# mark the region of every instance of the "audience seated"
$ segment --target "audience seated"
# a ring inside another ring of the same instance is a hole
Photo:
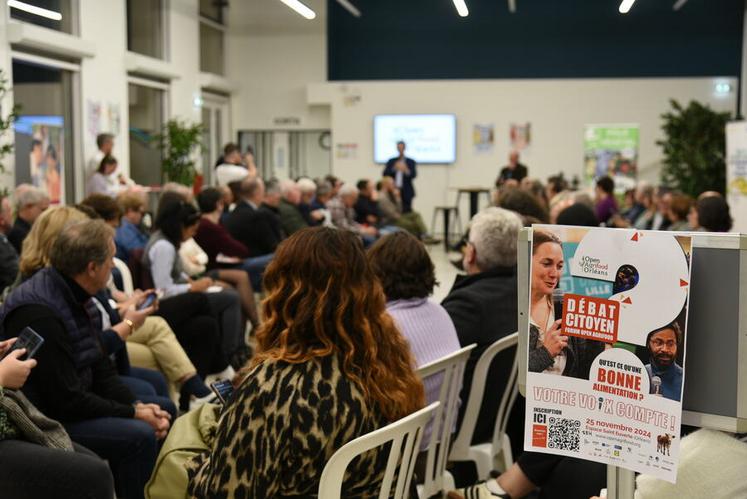
[[[22,245],[25,238],[31,229],[31,227],[40,214],[48,208],[50,201],[46,193],[40,188],[27,184],[21,184],[16,187],[14,195],[16,210],[16,219],[11,230],[7,233],[7,237],[19,255],[22,255]]]
[[[729,206],[725,199],[720,195],[712,195],[704,196],[701,193],[694,207],[691,208],[691,213],[690,224],[693,230],[712,232],[729,232],[732,227],[733,221],[731,217]]]
[[[428,299],[436,283],[435,268],[422,242],[407,232],[401,231],[384,236],[371,246],[367,253],[367,257],[373,271],[381,283],[387,300],[386,307],[405,338],[408,342],[418,367],[442,358],[460,349],[460,343],[453,322],[444,308],[439,304]],[[442,378],[432,377],[425,380],[426,403],[438,401]],[[429,443],[430,425],[426,429],[423,439],[423,448]]]
[[[183,242],[193,237],[196,232],[200,217],[199,212],[190,204],[176,197],[173,202],[166,202],[162,199],[156,223],[156,230],[151,236],[143,254],[143,263],[150,271],[155,287],[161,291],[166,298],[188,293],[204,293],[215,284],[215,277],[205,276],[194,281],[184,273],[181,260],[178,256],[178,250]],[[206,294],[206,296],[214,315],[220,324],[222,352],[236,367],[240,360],[247,355],[241,316],[241,305],[238,294],[226,289],[218,288]]]
[[[311,210],[310,215],[311,221],[309,226],[317,226],[319,225],[332,226],[331,214],[327,206],[327,204],[333,196],[334,190],[330,183],[326,181],[322,181],[317,186],[316,194],[310,206]]]
[[[117,193],[126,188],[126,183],[122,180],[114,177],[114,173],[116,172],[118,165],[117,159],[110,155],[107,155],[103,157],[97,170],[88,180],[86,187],[86,195],[97,194],[103,194],[112,197],[116,197]]]
[[[128,359],[122,359],[124,353],[118,352],[118,370],[122,376],[133,372],[136,377],[143,378],[155,386],[157,395],[168,398],[168,390],[161,381],[146,372],[153,369],[161,371],[171,382],[180,387],[180,409],[184,410],[189,409],[190,400],[208,397],[211,393],[180,343],[166,319],[149,315],[156,310],[138,311],[136,307],[152,290],[145,292],[137,290],[130,297],[115,288],[111,290],[103,290],[96,296],[106,322],[108,316],[113,325],[111,329],[115,334],[109,334],[109,353],[116,353],[122,346],[118,339],[126,343],[126,351]],[[81,206],[93,209],[93,217],[100,216],[110,226],[116,226],[118,204],[108,196],[92,195],[81,202]],[[197,342],[198,358],[204,357],[204,352],[211,352],[218,343],[217,325],[200,330],[199,338],[193,338],[192,328],[181,328],[179,336],[185,343],[190,344]],[[138,395],[144,393],[129,384],[130,388]],[[113,299],[116,304],[115,310],[108,303]],[[49,230],[52,234],[59,232],[58,228]],[[132,326],[127,323],[127,319],[131,320]],[[133,368],[128,367],[131,362]]]
[[[381,219],[377,197],[378,192],[374,188],[373,182],[369,179],[362,179],[357,182],[356,186],[358,190],[358,197],[354,206],[355,214],[355,221],[360,224],[373,226],[376,227],[380,225]]]
[[[548,223],[548,215],[546,210],[541,203],[530,192],[520,188],[508,186],[503,186],[498,192],[497,206],[517,213],[523,218],[525,225],[530,225],[533,223]]]
[[[0,343],[0,478],[3,499],[45,499],[51,497],[62,499],[95,498],[112,498],[114,494],[113,480],[106,463],[89,450],[71,441],[69,436],[58,422],[50,420],[40,413],[18,390],[23,387],[31,371],[38,363],[34,359],[20,360],[26,349],[20,349],[5,355],[16,339],[12,338]]]
[[[681,193],[674,193],[671,198],[667,215],[670,222],[667,230],[672,231],[687,231],[692,230],[688,221],[688,216],[693,203],[690,197]]]
[[[406,342],[385,310],[385,298],[367,262],[360,241],[350,232],[324,228],[309,228],[297,232],[281,244],[264,278],[268,297],[264,303],[266,321],[257,333],[258,352],[243,372],[236,391],[229,400],[208,451],[194,459],[190,467],[189,497],[315,497],[322,469],[335,451],[347,442],[409,414],[424,405],[423,387],[413,371],[413,359]],[[386,466],[386,454],[381,447],[353,461],[342,484],[342,497],[372,497],[376,494]]]
[[[220,217],[224,210],[224,201],[220,191],[214,188],[207,188],[200,193],[197,198],[198,204],[202,213],[195,239],[208,255],[208,269],[213,269],[221,267],[234,267],[241,268],[247,272],[251,280],[252,285],[255,290],[261,289],[261,279],[266,267],[273,258],[273,254],[256,257],[249,257],[249,251],[242,243],[233,238],[229,232],[219,223]]]
[[[615,199],[614,192],[615,185],[613,179],[608,176],[603,176],[596,181],[595,194],[595,213],[600,224],[606,224],[618,211],[617,203]]]
[[[86,178],[87,178],[97,172],[103,158],[108,155],[112,155],[114,146],[114,135],[107,133],[101,133],[96,136],[97,152],[87,161]]]
[[[242,158],[240,150],[237,144],[229,143],[224,146],[222,163],[216,166],[215,171],[215,177],[218,185],[225,186],[233,181],[242,180],[249,175],[249,171],[242,163]],[[255,176],[256,174],[256,166],[255,168]]]
[[[282,197],[278,206],[281,226],[284,234],[290,235],[301,229],[309,226],[309,224],[305,219],[300,209],[301,199],[301,191],[297,183],[291,180],[285,180],[280,183],[280,188]]]
[[[317,221],[312,214],[312,203],[315,197],[317,190],[317,184],[312,180],[306,177],[298,179],[297,183],[300,193],[300,201],[298,205],[298,209],[301,213],[307,226],[311,226],[318,225]],[[317,215],[317,218],[322,218]]]
[[[142,193],[130,191],[126,191],[121,193],[116,197],[122,214],[119,227],[116,229],[115,242],[117,249],[116,257],[127,263],[129,261],[131,250],[144,248],[148,240],[148,235],[142,230],[141,225],[146,206],[145,199]]]
[[[272,232],[275,239],[281,241],[287,236],[283,229],[281,220],[280,207],[282,196],[280,182],[274,178],[268,181],[265,185],[265,194],[259,209],[260,214],[267,220],[267,225]]]
[[[466,276],[458,276],[451,290],[442,303],[454,323],[462,347],[475,343],[477,347],[473,349],[465,369],[459,419],[461,423],[466,407],[475,366],[485,349],[496,341],[516,331],[518,319],[517,312],[516,248],[518,233],[523,224],[517,213],[491,206],[473,217],[463,260]],[[492,389],[485,392],[472,443],[490,442],[492,438],[495,420],[502,393],[508,382],[516,349],[509,349],[499,354],[491,365],[488,374],[488,385]],[[513,409],[507,430],[515,456],[521,453],[523,446],[523,398],[519,397]]]
[[[89,220],[66,226],[55,240],[49,253],[49,266],[38,271],[10,294],[0,310],[0,317],[6,337],[16,336],[26,327],[31,327],[45,339],[44,346],[37,353],[38,366],[32,373],[24,390],[35,405],[47,415],[61,421],[73,440],[86,446],[107,460],[113,471],[118,497],[139,498],[143,496],[143,487],[153,467],[157,451],[157,440],[164,437],[169,427],[169,415],[157,405],[138,402],[133,394],[120,380],[110,359],[103,354],[98,338],[101,330],[100,314],[92,298],[97,292],[105,287],[111,273],[114,251],[113,230],[101,221]]]
[[[268,215],[267,210],[259,210],[265,198],[265,189],[263,180],[258,178],[248,178],[242,181],[239,198],[236,202],[236,207],[227,218],[226,228],[232,236],[246,246],[250,256],[255,257],[273,253],[281,240],[279,236],[279,227],[274,225],[276,220]]]
[[[345,183],[340,189],[338,196],[331,199],[326,203],[326,207],[330,212],[332,224],[338,228],[352,232],[362,238],[366,246],[372,244],[376,239],[378,235],[378,231],[375,227],[362,225],[355,220],[355,211],[354,207],[357,201],[358,195],[358,189],[354,186]]]
[[[420,213],[414,210],[407,213],[403,213],[400,191],[396,186],[393,178],[385,175],[379,183],[378,194],[378,209],[381,217],[380,221],[382,225],[386,226],[391,225],[398,227],[407,231],[419,238],[426,238],[427,234],[427,228]],[[427,243],[433,242],[433,239],[428,238]]]
[[[15,249],[6,236],[13,224],[12,217],[12,212],[9,199],[0,194],[0,294],[15,281],[18,274],[18,254]]]

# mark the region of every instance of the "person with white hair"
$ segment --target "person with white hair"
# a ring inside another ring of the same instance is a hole
[[[358,189],[355,185],[349,184],[343,184],[339,191],[337,196],[329,200],[326,205],[331,215],[332,224],[338,228],[351,231],[360,236],[366,246],[372,244],[376,239],[378,235],[378,231],[375,227],[362,225],[355,221],[355,211],[354,207],[359,195]]]
[[[318,225],[318,220],[323,217],[318,213],[312,214],[314,211],[312,207],[317,191],[317,183],[311,179],[306,177],[300,177],[296,183],[300,191],[300,197],[301,199],[298,205],[298,208],[308,226]]]
[[[301,191],[297,183],[292,180],[287,179],[280,182],[281,198],[278,207],[281,225],[284,232],[288,236],[299,230],[309,226],[302,214],[299,208],[301,201]]]
[[[515,212],[491,206],[472,217],[468,239],[463,257],[463,266],[467,274],[458,276],[451,290],[442,303],[454,323],[461,347],[474,343],[478,346],[471,352],[464,374],[460,413],[466,408],[476,363],[487,347],[496,341],[516,331],[517,323],[517,282],[516,267],[518,234],[523,225],[521,218]],[[473,437],[473,443],[489,442],[492,436],[502,391],[508,383],[516,349],[508,349],[497,356],[491,365],[488,375],[490,390],[486,390]],[[523,439],[523,404],[518,399],[510,416],[507,430],[515,453],[521,452]]]
[[[17,217],[12,228],[6,236],[19,255],[21,254],[22,246],[24,240],[28,234],[35,220],[49,207],[50,199],[47,193],[42,189],[29,184],[21,184],[16,187],[14,194]]]

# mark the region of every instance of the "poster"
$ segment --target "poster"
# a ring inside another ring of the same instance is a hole
[[[30,183],[45,190],[49,195],[51,204],[60,204],[65,202],[64,160],[65,156],[64,123],[62,116],[21,116],[16,120],[14,125],[16,136],[16,183]]]
[[[639,128],[637,124],[617,124],[597,125],[591,124],[585,126],[584,143],[584,177],[588,185],[593,185],[594,181],[600,177],[607,175],[614,179],[616,192],[621,193],[636,186],[639,140]]]
[[[489,153],[493,151],[494,143],[494,124],[485,125],[475,124],[473,127],[473,141],[474,151],[477,153]]]
[[[727,200],[731,209],[731,214],[734,219],[734,231],[743,233],[747,232],[747,121],[731,122],[726,125],[726,132]]]
[[[690,273],[691,237],[664,232],[534,225],[532,249],[526,395],[525,450],[574,457],[622,467],[675,483],[679,452],[682,396]]]
[[[512,123],[510,126],[510,131],[509,135],[510,141],[510,149],[513,151],[521,151],[527,149],[531,142],[531,124],[529,123],[520,124]]]
[[[119,135],[121,124],[121,118],[118,104],[111,103],[105,104],[99,101],[87,99],[87,116],[88,131],[90,136],[94,138],[101,133],[110,133],[115,136]]]

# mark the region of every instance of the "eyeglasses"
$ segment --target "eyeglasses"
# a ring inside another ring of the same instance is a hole
[[[675,340],[670,340],[664,341],[660,339],[655,339],[651,341],[652,345],[656,348],[661,348],[661,347],[666,345],[666,347],[671,349],[672,348],[676,347],[677,344]]]

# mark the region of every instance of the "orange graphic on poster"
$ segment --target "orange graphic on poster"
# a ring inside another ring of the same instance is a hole
[[[609,343],[616,343],[618,334],[619,314],[620,306],[619,302],[602,298],[571,294],[565,294],[563,302],[562,332],[566,335]]]

